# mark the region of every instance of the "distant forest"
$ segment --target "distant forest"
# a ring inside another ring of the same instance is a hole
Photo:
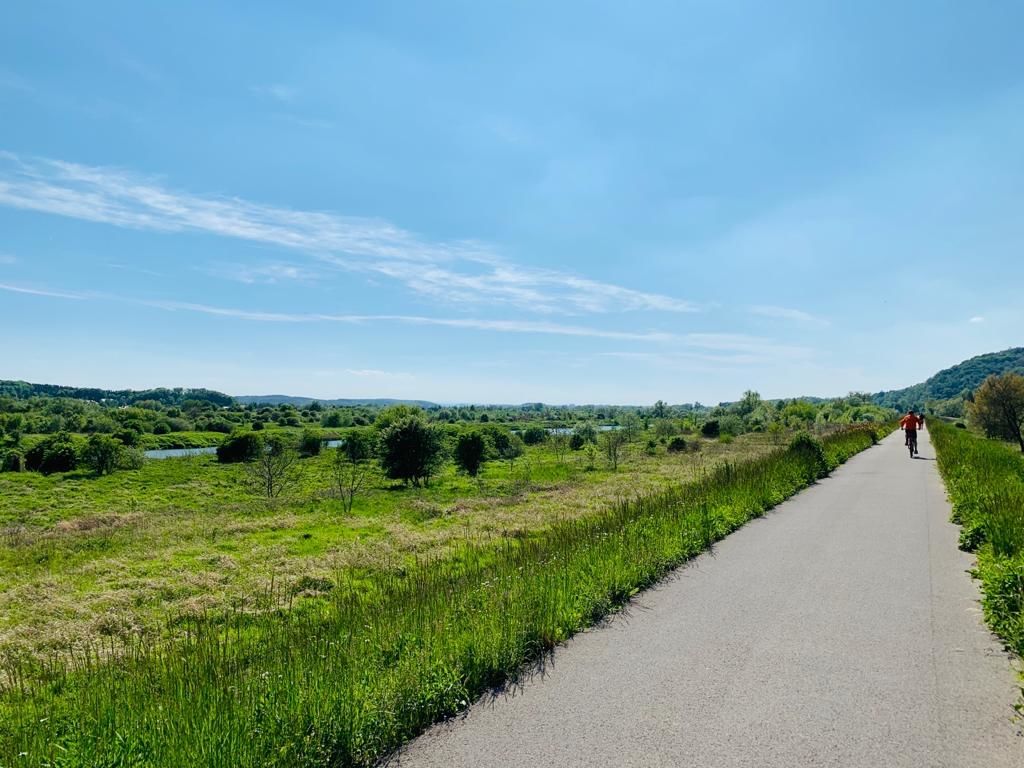
[[[962,416],[964,403],[970,400],[973,392],[988,376],[1014,372],[1024,374],[1024,347],[1016,347],[999,352],[980,355],[938,372],[923,382],[903,389],[881,392],[872,396],[873,402],[881,406],[903,410],[908,408],[927,409],[941,415]]]
[[[180,406],[187,401],[197,401],[208,402],[217,406],[232,406],[235,398],[220,392],[201,388],[197,389],[183,388],[160,388],[145,390],[108,390],[96,388],[83,388],[45,384],[36,384],[22,381],[0,380],[0,396],[23,400],[35,397],[54,397],[93,401],[117,406],[130,405],[143,401],[154,401],[166,406]]]

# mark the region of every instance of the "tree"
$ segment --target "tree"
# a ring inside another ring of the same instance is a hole
[[[476,478],[486,458],[488,447],[484,435],[477,431],[468,431],[459,434],[456,441],[454,453],[454,458],[459,469],[471,477]]]
[[[523,441],[518,435],[509,433],[501,433],[504,439],[499,440],[495,442],[495,448],[500,458],[509,462],[510,475],[514,467],[515,459],[522,455],[525,449]]]
[[[620,416],[619,421],[622,433],[627,442],[633,442],[639,434],[642,425],[639,417],[634,411],[627,411]]]
[[[355,498],[364,486],[370,474],[370,462],[373,452],[373,442],[369,434],[364,431],[353,430],[346,437],[343,443],[335,450],[331,467],[331,477],[334,488],[342,502],[346,515],[351,512]]]
[[[250,485],[258,492],[270,499],[278,497],[298,480],[299,472],[297,451],[281,437],[276,436],[266,440],[264,445],[255,460],[246,465],[246,471]]]
[[[741,400],[737,403],[736,408],[740,416],[745,417],[751,414],[761,405],[762,401],[761,396],[756,391],[748,390],[743,393]]]
[[[621,447],[626,443],[626,437],[621,430],[613,430],[603,433],[602,438],[603,447],[610,465],[613,471],[617,471]]]
[[[107,435],[99,434],[93,434],[89,439],[82,453],[82,459],[84,464],[98,475],[110,474],[117,468],[124,446],[120,441]]]
[[[668,407],[665,402],[659,399],[654,405],[652,409],[652,413],[655,418],[665,418],[668,414]]]
[[[550,439],[550,443],[560,463],[564,463],[565,456],[569,448],[570,440],[569,435],[563,432],[555,432]]]
[[[439,430],[426,424],[420,416],[407,416],[382,431],[380,440],[381,464],[387,476],[415,486],[426,484],[442,463],[444,458],[443,439]]]
[[[1024,453],[1024,376],[1014,373],[1008,373],[1001,376],[992,375],[987,378],[974,394],[974,400],[969,409],[972,417],[984,431],[987,436],[1015,441]]]
[[[575,451],[587,444],[592,444],[597,442],[597,431],[593,424],[589,422],[583,422],[575,427],[572,437],[572,442],[571,446]]]
[[[423,410],[417,406],[413,406],[405,404],[396,404],[385,407],[377,413],[373,424],[382,431],[387,429],[396,423],[405,421],[410,418],[414,418],[422,420],[424,416]]]

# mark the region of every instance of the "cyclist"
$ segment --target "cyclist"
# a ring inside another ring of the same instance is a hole
[[[900,422],[900,428],[905,431],[905,444],[910,450],[912,456],[917,453],[917,429],[923,422],[911,408]]]

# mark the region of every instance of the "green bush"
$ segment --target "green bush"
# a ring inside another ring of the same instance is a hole
[[[789,451],[795,454],[804,454],[812,459],[808,462],[809,473],[809,479],[816,479],[826,474],[829,470],[829,465],[822,442],[805,432],[797,435],[792,439],[789,445]]]
[[[25,470],[25,460],[23,454],[14,449],[9,449],[3,453],[0,459],[0,471],[5,472],[21,472]]]
[[[684,452],[687,448],[687,441],[681,436],[675,436],[668,442],[667,449],[670,452]]]
[[[123,444],[114,438],[101,434],[94,434],[89,438],[81,456],[82,463],[98,475],[111,474],[118,466],[121,452],[124,448]]]
[[[701,426],[701,433],[704,437],[711,438],[715,438],[719,436],[720,432],[720,424],[718,420],[708,420]]]
[[[522,440],[527,445],[533,445],[545,442],[548,438],[548,431],[542,427],[532,426],[524,430],[522,434]]]
[[[72,471],[78,466],[78,452],[76,446],[69,433],[65,432],[59,432],[48,437],[26,452],[25,457],[25,464],[27,469],[47,474]]]
[[[305,429],[302,434],[299,443],[299,452],[302,457],[310,457],[319,455],[323,446],[323,442],[320,433],[310,429]]]
[[[443,436],[440,430],[427,424],[418,416],[408,416],[393,423],[381,432],[380,443],[380,461],[387,477],[417,486],[428,482],[430,477],[440,468],[444,458],[444,445]]]
[[[240,430],[235,430],[217,447],[217,458],[220,463],[228,463],[247,462],[257,459],[264,448],[264,442],[260,436],[250,431]]]

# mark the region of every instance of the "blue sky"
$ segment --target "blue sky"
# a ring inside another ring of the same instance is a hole
[[[563,3],[438,1],[427,3],[7,3],[0,14],[0,378],[107,387],[206,386],[237,394],[278,392],[319,397],[402,397],[481,402],[719,402],[753,387],[766,396],[832,395],[905,386],[972,355],[1024,344],[1024,75],[1024,6],[1018,3],[738,2]]]

